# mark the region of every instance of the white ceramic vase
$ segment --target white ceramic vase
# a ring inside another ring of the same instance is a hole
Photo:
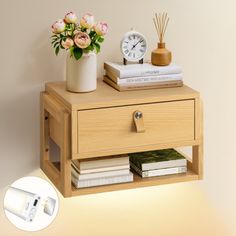
[[[94,52],[90,52],[88,53],[84,53],[81,58],[77,60],[69,54],[67,55],[66,64],[66,86],[68,91],[75,92],[88,92],[96,90],[97,84],[97,58],[95,53]]]

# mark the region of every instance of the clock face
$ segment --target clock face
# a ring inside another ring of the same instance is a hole
[[[121,42],[121,51],[123,55],[124,58],[129,61],[136,61],[140,60],[145,57],[144,56],[147,50],[147,44],[146,40],[143,35],[137,32],[133,31],[126,33],[124,37]]]

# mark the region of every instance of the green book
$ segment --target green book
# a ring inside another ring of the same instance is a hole
[[[159,169],[177,167],[182,167],[187,165],[187,161],[186,158],[174,149],[163,149],[165,150],[147,151],[148,152],[133,153],[129,154],[130,160],[130,162],[141,170],[143,171]]]

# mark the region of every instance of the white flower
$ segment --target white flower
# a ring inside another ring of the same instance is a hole
[[[58,20],[51,26],[52,30],[53,33],[58,34],[64,31],[65,29],[65,22],[61,19]]]
[[[74,45],[74,41],[70,38],[65,39],[67,40],[61,42],[62,45],[64,49],[68,49],[72,47]]]
[[[74,41],[75,43],[78,47],[84,49],[82,48],[86,48],[90,45],[91,41],[91,40],[88,34],[84,32],[80,32],[76,34],[74,38]]]
[[[93,27],[94,25],[94,16],[92,14],[88,13],[86,14],[81,18],[80,23],[82,27],[89,29]]]
[[[66,23],[76,23],[78,18],[77,17],[75,13],[71,11],[72,12],[69,12],[66,14],[64,19]]]
[[[96,32],[98,35],[103,36],[107,33],[108,29],[108,27],[107,23],[102,22],[100,22],[98,23],[94,26],[95,33]]]

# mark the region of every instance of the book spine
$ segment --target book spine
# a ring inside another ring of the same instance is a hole
[[[121,165],[125,165],[129,164],[129,157],[127,156],[125,157],[111,158],[96,160],[84,161],[80,161],[80,170],[85,170],[97,168],[102,168],[116,166]]]
[[[106,63],[104,63],[104,68],[106,71],[110,71],[110,72],[118,77],[120,77],[120,73],[119,70],[118,70]]]
[[[104,76],[103,81],[117,90],[121,92],[124,91],[142,90],[145,89],[163,88],[167,88],[178,87],[183,86],[183,81],[174,81],[164,82],[164,84],[160,82],[157,84],[153,83],[142,85],[144,84],[134,84],[127,86],[121,86],[117,84],[112,80],[110,79],[106,76]]]
[[[133,180],[133,175],[131,172],[127,175],[115,176],[114,177],[100,178],[88,180],[80,180],[76,179],[76,177],[72,175],[72,181],[75,185],[77,188],[81,188],[97,186],[112,184],[123,183],[128,182],[132,182]]]
[[[78,179],[79,180],[85,180],[97,178],[109,177],[116,176],[125,175],[129,174],[129,169],[120,170],[112,171],[108,171],[95,173],[85,174],[79,174],[72,166],[72,172]]]
[[[167,175],[183,173],[186,173],[187,169],[187,167],[185,166],[183,167],[177,167],[169,168],[154,170],[144,171],[142,172],[142,176],[143,178],[148,177],[162,176]]]
[[[99,172],[111,171],[118,170],[129,169],[130,165],[128,164],[126,165],[122,165],[109,167],[99,168],[90,169],[84,170],[80,170],[79,168],[79,173],[82,174],[98,173]]]
[[[174,65],[176,66],[159,67],[154,68],[150,69],[151,68],[139,70],[135,69],[129,70],[119,70],[105,63],[104,65],[104,69],[107,71],[111,72],[114,76],[121,78],[137,77],[144,76],[154,76],[161,75],[174,74],[178,74],[182,73],[182,71],[181,67]]]
[[[183,77],[182,74],[172,74],[168,75],[153,76],[147,77],[139,77],[131,78],[121,79],[117,79],[117,84],[121,86],[126,85],[126,86],[136,84],[146,84],[153,83],[157,84],[159,82],[179,81],[182,81]]]
[[[132,90],[138,88],[136,89],[141,88],[159,88],[176,87],[181,86],[183,85],[183,81],[169,81],[165,82],[149,83],[142,84],[144,83],[136,84],[138,83],[126,85],[118,85],[122,91],[127,90]]]
[[[120,71],[120,76],[117,76],[121,78],[134,77],[147,76],[160,75],[173,74],[177,74],[182,73],[182,72],[181,68],[175,68],[177,67],[171,68],[173,67],[167,67],[169,68],[159,70],[161,69],[157,68],[155,69],[139,70],[134,70]]]
[[[187,164],[187,160],[185,159],[181,159],[179,160],[166,161],[151,163],[145,163],[141,165],[141,167],[142,171],[146,171],[151,170],[167,168],[177,167],[186,166]]]

